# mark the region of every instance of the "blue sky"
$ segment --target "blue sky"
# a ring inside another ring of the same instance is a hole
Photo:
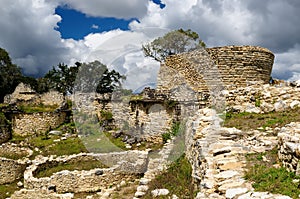
[[[22,68],[26,75],[41,76],[58,63],[73,64],[77,61],[84,62],[89,62],[96,59],[128,76],[133,82],[127,84],[132,87],[136,84],[136,89],[141,85],[155,82],[157,73],[159,69],[159,63],[144,57],[141,51],[141,46],[168,31],[181,28],[195,30],[209,47],[228,45],[255,45],[269,48],[275,55],[275,62],[273,68],[272,76],[279,79],[292,80],[300,79],[300,11],[300,0],[285,1],[281,0],[184,0],[177,1],[171,0],[116,0],[112,1],[102,0],[15,0],[0,0],[0,47],[6,49],[11,57],[13,62]]]
[[[73,9],[70,9],[66,7],[58,7],[54,12],[62,17],[62,21],[57,25],[60,26],[56,29],[61,33],[63,39],[67,39],[72,38],[76,40],[82,39],[87,35],[91,33],[102,33],[100,32],[115,30],[113,29],[129,30],[128,24],[131,22],[138,19],[118,19],[111,17],[91,17]]]
[[[116,29],[125,30],[129,30],[129,24],[133,21],[138,21],[138,18],[124,19],[120,19],[112,17],[95,17],[89,16],[85,14],[74,9],[71,9],[66,6],[60,6],[55,9],[55,13],[62,17],[62,21],[58,23],[58,28],[56,28],[61,34],[62,38],[67,39],[72,38],[76,40],[82,39],[87,35],[91,33],[100,33],[106,31],[110,31]],[[161,10],[166,6],[159,0],[153,0],[153,2],[160,6]]]

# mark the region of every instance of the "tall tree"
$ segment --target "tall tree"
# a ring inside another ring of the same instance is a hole
[[[154,40],[153,41],[142,46],[143,51],[145,56],[151,57],[155,59],[156,61],[163,62],[167,56],[180,53],[187,52],[194,50],[198,48],[202,48],[206,46],[204,42],[200,39],[198,34],[195,32],[189,29],[188,30],[178,29],[179,30],[174,30],[170,32],[169,32],[162,37],[160,37]]]
[[[44,77],[44,78],[39,80],[40,86],[39,84],[40,88],[38,88],[42,91],[47,91],[50,89],[54,89],[64,94],[65,95],[73,92],[74,83],[78,72],[79,64],[75,64],[77,65],[69,67],[63,63],[59,63],[57,67],[53,67],[53,69],[49,71],[48,72]]]
[[[3,102],[4,100],[5,95],[12,93],[20,82],[22,77],[21,69],[16,65],[12,63],[8,53],[7,51],[1,48],[0,49],[0,102]]]
[[[87,63],[83,63],[79,69],[79,70],[75,85],[75,89],[78,91],[85,92],[89,92],[106,93],[113,92],[114,89],[121,86],[121,81],[126,77],[121,75],[121,74],[114,70],[108,70],[107,66],[102,63],[98,61],[92,61],[94,62]]]

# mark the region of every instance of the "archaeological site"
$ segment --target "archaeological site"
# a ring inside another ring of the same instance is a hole
[[[274,54],[266,48],[254,46],[226,46],[202,49],[170,56],[161,64],[155,90],[147,87],[140,93],[136,94],[126,92],[122,89],[102,94],[97,93],[75,92],[71,95],[64,95],[56,91],[40,94],[23,83],[19,84],[13,93],[5,97],[4,103],[0,105],[0,198],[23,199],[88,199],[121,198],[125,199],[150,198],[243,199],[260,198],[277,199],[300,198],[300,81],[290,82],[271,78]]]

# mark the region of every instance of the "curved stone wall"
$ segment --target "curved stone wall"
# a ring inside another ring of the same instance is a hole
[[[275,55],[272,52],[265,48],[253,46],[225,46],[223,47],[216,47],[169,56],[161,66],[158,76],[158,81],[157,90],[170,90],[177,87],[178,85],[187,83],[192,89],[198,92],[201,92],[209,90],[210,85],[220,81],[227,89],[231,89],[239,87],[243,87],[254,84],[261,83],[267,83],[269,82]]]

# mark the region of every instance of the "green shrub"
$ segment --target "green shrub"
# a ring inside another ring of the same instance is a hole
[[[171,134],[169,133],[163,133],[162,136],[163,142],[166,143],[167,141],[167,140],[171,139]]]

